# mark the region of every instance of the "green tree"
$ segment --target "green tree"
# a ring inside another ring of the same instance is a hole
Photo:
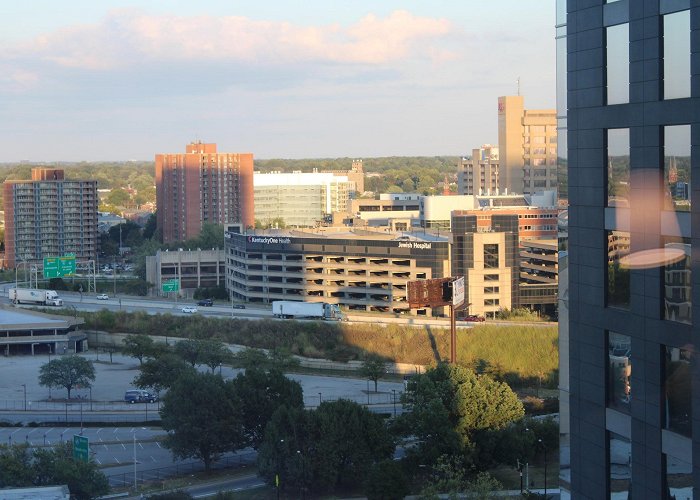
[[[120,207],[128,206],[131,201],[131,197],[129,193],[123,189],[113,189],[106,197],[106,202],[111,205],[115,206]]]
[[[188,363],[193,367],[200,363],[201,342],[195,339],[184,339],[177,342],[174,349],[176,355],[177,355],[187,363]]]
[[[90,387],[95,379],[95,370],[92,362],[76,355],[70,355],[51,360],[40,367],[39,384],[43,386],[53,388],[64,387],[67,391],[67,396],[70,400],[72,389],[77,386]]]
[[[299,491],[308,483],[312,473],[311,467],[305,467],[306,463],[310,461],[311,456],[305,456],[304,452],[309,448],[308,443],[310,432],[311,412],[303,409],[282,406],[274,412],[270,421],[265,429],[263,441],[258,449],[257,461],[258,467],[258,472],[268,484],[275,485],[275,478],[279,475],[280,489],[288,491]]]
[[[93,461],[85,462],[72,460],[72,443],[67,442],[55,445],[50,448],[36,448],[31,451],[26,444],[8,446],[0,444],[0,488],[11,487],[45,486],[59,484],[66,484],[71,492],[71,498],[88,499],[106,494],[109,490],[108,480]]]
[[[410,487],[408,479],[401,466],[401,464],[393,460],[383,460],[370,470],[366,481],[364,492],[369,500],[400,500],[410,493]]]
[[[227,346],[223,342],[216,340],[204,340],[200,342],[200,346],[199,361],[203,364],[211,368],[213,374],[215,369],[231,358],[231,353]]]
[[[392,456],[395,445],[381,417],[371,412],[363,406],[347,400],[340,400],[332,402],[324,402],[312,414],[309,445],[313,443],[313,448],[305,452],[311,456],[313,471],[313,485],[321,490],[332,490],[339,486],[361,484],[364,479],[375,464]]]
[[[364,359],[359,371],[365,377],[374,382],[375,394],[377,391],[378,380],[386,373],[386,362],[382,357],[375,354],[370,354]]]
[[[208,223],[203,223],[199,236],[195,239],[193,248],[211,249],[212,248],[223,248],[224,244],[224,226],[220,224]]]
[[[434,463],[431,468],[430,478],[427,483],[422,489],[420,499],[438,499],[440,494],[449,494],[451,499],[452,497],[465,489],[467,484],[464,465],[458,456],[450,455],[441,455]]]
[[[477,375],[473,371],[463,367],[441,363],[425,373],[412,378],[408,383],[407,390],[402,397],[402,401],[410,411],[402,415],[398,420],[396,427],[397,431],[405,435],[414,434],[420,438],[422,453],[430,449],[433,455],[438,452],[453,453],[455,443],[463,450],[467,450],[471,445],[472,434],[477,430],[486,429],[501,429],[524,416],[523,405],[507,384],[495,381],[487,375]],[[453,432],[456,440],[452,441]]]
[[[304,405],[302,388],[298,382],[288,379],[279,370],[273,369],[268,371],[258,368],[249,368],[243,373],[239,373],[232,383],[238,396],[244,403],[242,409],[244,427],[248,445],[257,449],[263,441],[265,427],[271,419],[273,414],[279,407],[284,406],[291,408],[303,409]]]
[[[9,446],[4,444],[0,446],[0,488],[19,487],[31,485],[34,478],[27,444]]]
[[[145,357],[153,356],[156,351],[153,339],[149,336],[144,334],[137,334],[135,335],[127,335],[123,341],[123,349],[124,353],[139,360],[139,364],[142,364]]]
[[[33,469],[35,476],[35,486],[45,486],[59,484],[67,484],[73,498],[80,500],[88,500],[104,495],[109,492],[109,483],[107,478],[99,469],[96,463],[91,460],[87,462],[74,460],[72,456],[72,442],[66,442],[50,448],[36,448],[33,453]]]
[[[212,463],[220,454],[237,450],[245,445],[245,437],[241,412],[242,405],[230,383],[226,383],[221,377],[211,374],[202,374],[194,372],[179,377],[165,395],[161,412],[162,427],[169,432],[164,444],[171,450],[174,457],[181,459],[194,457],[203,461],[206,470],[210,469]]]
[[[134,386],[144,389],[149,388],[158,393],[171,387],[174,382],[181,376],[185,374],[189,374],[194,371],[192,367],[186,363],[183,359],[174,354],[169,353],[160,356],[154,359],[150,359],[141,364],[139,375],[134,378]]]

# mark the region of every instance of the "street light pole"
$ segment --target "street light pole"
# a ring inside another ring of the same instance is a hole
[[[26,413],[27,409],[27,403],[26,388],[26,384],[22,384],[23,388],[24,398],[24,410]]]
[[[542,447],[544,452],[544,493],[545,499],[547,496],[547,450],[545,445],[542,440],[543,439],[538,439],[538,443],[543,446]]]
[[[393,395],[393,409],[394,419],[396,416],[396,389],[392,389]]]

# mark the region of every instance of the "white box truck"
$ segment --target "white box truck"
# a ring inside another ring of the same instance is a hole
[[[337,304],[331,304],[319,302],[281,301],[272,301],[272,311],[274,317],[287,319],[298,318],[333,320],[339,321],[343,320],[343,316]]]
[[[55,306],[62,306],[63,302],[56,291],[50,290],[31,289],[19,288],[11,288],[8,292],[8,297],[14,304],[27,303]]]

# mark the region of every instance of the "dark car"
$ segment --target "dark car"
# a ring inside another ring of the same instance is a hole
[[[213,306],[213,300],[211,299],[202,299],[197,302],[197,305],[200,306],[210,307]]]
[[[485,320],[485,318],[481,316],[475,315],[468,315],[465,319],[466,321],[471,322],[484,322]]]
[[[233,304],[232,307],[234,309],[246,309],[246,306],[243,304]]]
[[[158,396],[154,394],[147,391],[143,390],[132,389],[125,392],[124,400],[130,404],[137,403],[146,402],[153,403],[158,400]]]

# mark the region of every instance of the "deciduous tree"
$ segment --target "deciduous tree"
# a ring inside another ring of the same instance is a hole
[[[141,334],[136,335],[128,335],[124,338],[123,345],[124,353],[139,360],[140,364],[143,364],[144,358],[151,356],[156,352],[153,339],[147,335]]]
[[[242,404],[237,397],[230,383],[226,383],[221,377],[211,374],[190,373],[177,379],[163,399],[163,406],[161,410],[161,419],[163,428],[169,431],[165,444],[176,458],[196,458],[202,460],[207,471],[211,464],[220,454],[238,449],[246,445],[241,410]]]
[[[361,374],[370,380],[374,382],[375,394],[377,391],[378,380],[386,373],[386,361],[381,357],[375,354],[369,354],[364,360],[361,366],[360,371]]]
[[[171,387],[174,382],[181,376],[194,372],[193,368],[177,355],[169,353],[146,361],[139,367],[140,374],[134,378],[134,386],[144,389],[149,388],[158,393]]]
[[[77,386],[90,387],[95,379],[95,370],[92,362],[76,355],[70,355],[51,360],[40,367],[39,382],[40,385],[53,388],[64,387],[67,391],[67,396],[69,400],[71,396],[71,390]]]
[[[243,403],[242,411],[246,437],[249,445],[257,449],[260,445],[263,438],[265,427],[271,419],[273,414],[279,407],[284,406],[291,408],[304,409],[303,392],[300,384],[287,378],[278,369],[266,370],[257,368],[249,368],[244,373],[240,373],[232,382],[237,395]]]

